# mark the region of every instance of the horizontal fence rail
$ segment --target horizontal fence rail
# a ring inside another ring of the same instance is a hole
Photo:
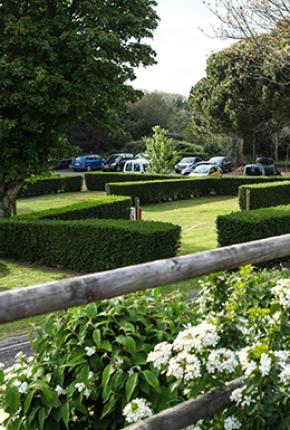
[[[196,253],[175,258],[160,260],[138,265],[61,280],[20,289],[11,290],[7,292],[0,293],[0,324],[38,315],[82,305],[148,289],[162,286],[220,271],[233,269],[246,264],[255,264],[285,257],[290,255],[290,234],[239,244],[210,251]]]
[[[194,400],[189,400],[173,407],[165,410],[145,420],[127,427],[122,430],[182,430],[191,425],[196,423],[201,419],[210,419],[218,412],[228,407],[231,403],[230,396],[232,392],[241,385],[241,379],[237,379],[230,382],[224,390],[214,390],[201,396]]]

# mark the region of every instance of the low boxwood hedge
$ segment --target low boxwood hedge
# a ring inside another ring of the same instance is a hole
[[[109,183],[105,186],[108,194],[123,195],[127,195],[133,198],[138,197],[143,204],[147,203],[162,202],[172,200],[188,199],[194,197],[206,196],[210,194],[223,195],[237,195],[239,188],[242,184],[249,184],[257,182],[264,182],[277,181],[277,177],[268,178],[254,177],[228,177],[216,178],[208,177],[190,178],[186,177],[182,179],[137,182]],[[278,178],[281,182],[281,177]]]
[[[80,192],[82,188],[83,182],[83,175],[72,175],[70,176],[52,176],[45,178],[41,177],[36,179],[35,177],[33,181],[30,180],[25,183],[19,195],[20,198],[37,196],[51,194],[55,194],[61,192]]]
[[[106,270],[162,258],[172,257],[176,255],[180,241],[180,227],[167,223],[143,221],[134,222],[127,220],[80,220],[74,221],[52,220],[27,220],[15,218],[11,220],[0,221],[0,258],[9,258],[56,267],[73,270],[79,272],[90,272]]]
[[[275,236],[290,233],[290,205],[284,205],[271,208],[255,209],[257,210],[234,212],[227,215],[222,215],[217,217],[217,227],[218,241],[219,245],[224,246]]]
[[[278,182],[260,184],[246,185],[240,186],[239,191],[239,203],[241,209],[256,209],[268,207],[277,206],[285,204],[290,204],[290,181],[282,181]],[[246,207],[246,198],[247,190],[250,194],[249,201],[249,208]]]
[[[113,172],[91,172],[89,173],[85,173],[85,183],[88,190],[93,191],[105,191],[105,187],[107,183],[119,182],[136,182],[143,181],[141,182],[156,180],[163,180],[175,178],[181,179],[179,176],[174,175],[154,174],[132,174]],[[182,178],[186,177],[181,177]]]
[[[54,208],[42,211],[35,212],[18,218],[19,219],[31,219],[54,220],[76,220],[97,218],[102,219],[129,219],[130,213],[130,209],[132,202],[130,197],[120,196],[106,196],[95,200],[80,202],[67,206],[58,208]]]

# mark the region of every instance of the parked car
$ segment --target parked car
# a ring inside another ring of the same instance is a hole
[[[140,159],[135,159],[127,161],[126,162],[124,166],[123,172],[126,173],[145,173],[147,169],[149,163],[146,159],[142,158],[138,158]]]
[[[76,157],[70,156],[72,157],[67,157],[62,159],[58,161],[58,163],[56,167],[58,169],[67,169],[72,167],[72,164],[75,158]]]
[[[118,154],[112,154],[105,162],[103,166],[103,170],[109,172],[114,171],[118,172],[122,172],[126,161],[134,158],[134,155],[130,153],[120,153]]]
[[[258,163],[254,164],[249,164],[245,165],[243,173],[244,176],[280,176],[281,174],[275,165],[276,164],[263,164]]]
[[[221,177],[223,172],[221,168],[215,164],[214,164],[207,162],[201,162],[203,163],[198,163],[193,170],[189,175],[190,177],[193,176],[210,176]]]
[[[190,166],[192,166],[199,162],[200,162],[203,160],[199,157],[193,156],[191,157],[184,157],[180,162],[175,165],[175,172],[180,174],[182,171]]]
[[[91,154],[87,155],[81,155],[75,158],[75,159],[72,164],[72,167],[74,171],[85,171],[102,170],[105,161],[100,155],[96,154]]]
[[[233,162],[231,158],[223,156],[215,156],[217,157],[213,157],[208,160],[209,163],[215,164],[219,167],[220,167],[223,173],[231,172],[233,168]]]

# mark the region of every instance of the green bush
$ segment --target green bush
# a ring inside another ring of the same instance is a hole
[[[163,180],[175,178],[177,177],[173,175],[145,174],[133,174],[110,172],[92,172],[88,173],[85,173],[85,181],[87,189],[91,191],[105,191],[105,187],[107,183],[112,183],[117,182],[119,183],[124,182],[128,182],[133,181],[131,182],[143,181],[141,182],[156,180]],[[180,177],[177,178],[180,179]]]
[[[6,387],[3,383],[0,388],[1,404],[9,415],[5,424],[8,429],[31,430],[64,429],[79,430],[114,430],[123,428],[125,422],[122,412],[127,402],[136,397],[149,396],[155,407],[160,410],[182,401],[183,397],[171,393],[169,388],[160,390],[158,381],[146,360],[147,355],[158,342],[171,341],[181,328],[190,321],[194,322],[194,314],[191,304],[180,294],[162,295],[155,291],[115,299],[70,310],[63,315],[51,315],[42,328],[37,329],[36,338],[33,344],[35,351],[32,362],[28,363],[25,357],[19,357],[17,365],[6,378]],[[23,387],[27,386],[26,392],[19,395],[14,386],[16,379],[20,381]],[[18,397],[12,403],[13,393]]]
[[[218,241],[221,246],[225,246],[275,236],[290,233],[290,205],[278,206],[273,208],[255,209],[257,210],[236,212],[226,215],[217,216],[217,225]]]
[[[281,182],[248,185],[244,185],[239,188],[239,202],[241,210],[246,209],[246,197],[247,191],[251,194],[249,199],[250,207],[247,209],[256,209],[275,206],[286,204],[290,204],[290,181],[285,181]]]
[[[63,176],[65,177],[57,176],[50,176],[46,178],[41,177],[39,178],[34,178],[33,181],[30,179],[25,183],[21,191],[19,196],[20,198],[37,196],[51,194],[55,194],[61,192],[80,192],[82,188],[83,183],[83,179],[82,175],[74,175],[70,176]]]
[[[106,219],[129,219],[130,213],[130,209],[132,202],[130,197],[116,196],[108,196],[90,201],[76,203],[68,206],[58,208],[54,208],[29,214],[18,218],[19,219],[31,219],[54,220],[76,220],[97,218]]]
[[[219,195],[238,195],[239,187],[244,184],[261,183],[266,182],[281,181],[281,177],[273,177],[269,178],[263,177],[221,177],[223,178],[208,177],[190,178],[186,177],[178,178],[179,179],[146,181],[140,182],[110,183],[106,185],[107,194],[123,195],[127,195],[133,198],[139,197],[142,203],[164,202],[165,201],[186,199],[214,194]]]
[[[79,272],[90,272],[106,270],[161,258],[172,257],[176,255],[180,242],[180,227],[167,223],[143,221],[134,222],[127,220],[85,220],[71,221],[53,220],[49,221],[41,220],[27,220],[15,218],[11,220],[4,220],[0,222],[0,257],[9,258],[56,267],[64,268]]]

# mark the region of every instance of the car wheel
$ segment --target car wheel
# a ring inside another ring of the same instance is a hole
[[[91,172],[92,170],[91,166],[87,166],[87,170],[86,168],[87,172]]]

